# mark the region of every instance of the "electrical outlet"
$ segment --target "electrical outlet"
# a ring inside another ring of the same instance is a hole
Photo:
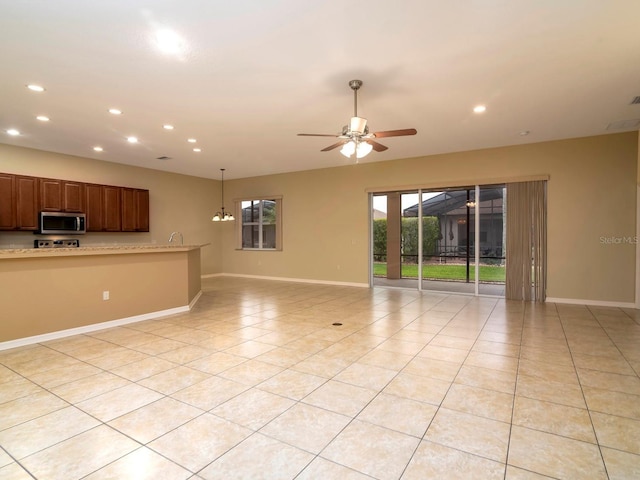
[[[103,291],[102,296],[103,300],[105,300],[105,301],[110,299],[110,292],[108,291]]]

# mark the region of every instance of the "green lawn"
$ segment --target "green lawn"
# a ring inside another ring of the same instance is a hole
[[[438,264],[423,265],[423,278],[433,280],[453,280],[466,281],[466,265]],[[505,266],[480,265],[480,282],[505,282]],[[418,265],[402,265],[402,278],[418,278]],[[374,263],[374,276],[386,276],[387,270],[386,263]],[[470,278],[472,281],[475,277],[475,266],[470,265]]]

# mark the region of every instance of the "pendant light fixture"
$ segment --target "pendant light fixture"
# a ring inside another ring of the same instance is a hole
[[[221,182],[221,201],[222,205],[221,207],[221,211],[216,212],[211,221],[217,222],[222,221],[231,221],[235,220],[233,215],[225,212],[224,201],[224,174],[225,168],[220,168],[222,177]]]

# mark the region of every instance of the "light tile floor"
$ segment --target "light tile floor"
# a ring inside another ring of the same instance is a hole
[[[203,295],[192,312],[0,352],[0,478],[5,479],[342,479],[640,479],[640,314],[637,310],[517,302],[395,289],[366,289],[216,277],[203,282]]]

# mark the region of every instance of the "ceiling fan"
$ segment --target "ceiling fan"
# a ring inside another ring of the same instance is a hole
[[[417,129],[408,129],[392,130],[370,133],[366,118],[357,117],[357,92],[364,83],[360,80],[351,80],[349,83],[350,88],[354,91],[354,115],[350,120],[349,125],[345,125],[340,134],[308,134],[302,133],[297,136],[309,136],[332,137],[340,138],[340,141],[321,150],[322,152],[329,151],[342,146],[341,153],[347,157],[351,157],[355,154],[357,159],[362,158],[368,154],[373,150],[380,152],[387,150],[387,147],[374,140],[378,138],[413,135],[417,133]]]

